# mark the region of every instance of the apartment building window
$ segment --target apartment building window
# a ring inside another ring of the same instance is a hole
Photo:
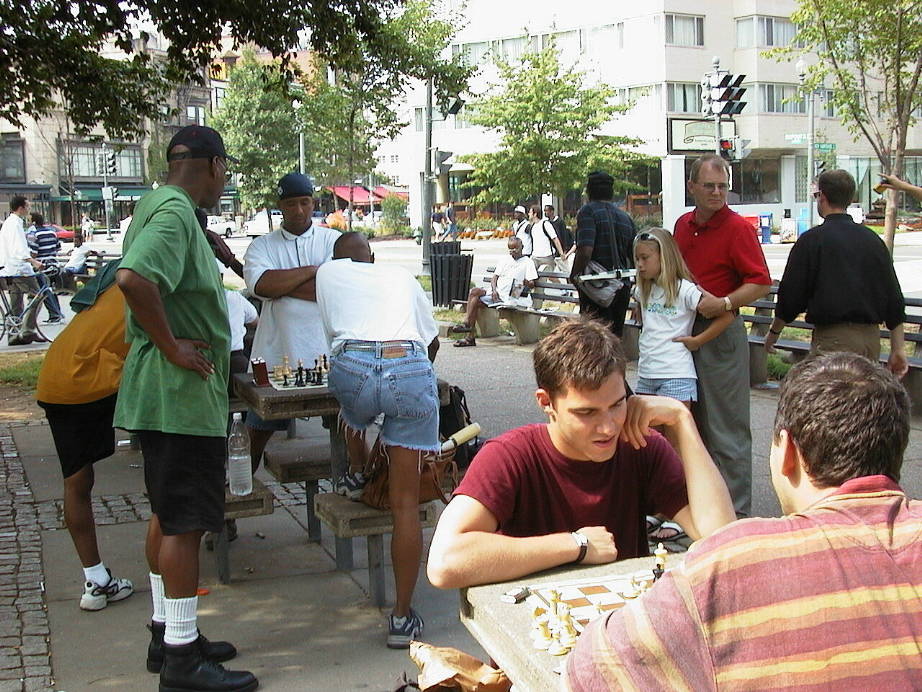
[[[833,118],[838,117],[835,106],[832,100],[833,90],[829,89],[821,89],[819,96],[819,101],[817,105],[817,110],[820,116],[823,117]]]
[[[667,103],[667,111],[671,112],[686,113],[698,113],[701,109],[700,87],[698,83],[666,83]]]
[[[477,42],[473,43],[452,45],[452,55],[461,55],[465,65],[470,66],[478,66],[488,61],[490,52],[490,42]]]
[[[665,14],[665,37],[667,45],[684,46],[704,46],[704,17],[698,16],[671,14]]]
[[[497,46],[497,52],[506,62],[514,62],[519,60],[529,48],[529,39],[525,36],[513,38],[505,39],[495,42]]]
[[[624,22],[618,22],[616,26],[617,40],[617,46],[620,50],[624,48]]]
[[[764,84],[758,84],[759,104],[759,112],[766,113],[794,113],[801,114],[806,112],[806,105],[804,99],[800,97],[798,85],[789,84]]]
[[[787,46],[794,42],[796,34],[796,27],[789,19],[773,17],[757,16],[741,18],[736,21],[737,35],[737,48]]]
[[[0,183],[26,183],[24,147],[24,141],[17,136],[5,137],[0,141]]]
[[[204,106],[200,105],[190,105],[186,107],[186,118],[188,122],[200,125],[205,125],[205,116],[206,110]]]
[[[116,159],[116,172],[114,177],[129,178],[139,178],[143,177],[142,170],[142,160],[140,148],[134,147],[127,147],[117,152]]]
[[[224,99],[226,95],[226,89],[218,87],[214,87],[214,110],[216,111],[220,109]]]

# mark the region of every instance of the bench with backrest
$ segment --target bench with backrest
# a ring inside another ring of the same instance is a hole
[[[480,337],[494,337],[500,334],[499,320],[504,319],[509,322],[515,335],[517,344],[527,344],[536,343],[540,337],[540,325],[546,321],[572,318],[576,315],[579,302],[574,286],[570,284],[568,274],[552,271],[541,271],[529,296],[532,300],[532,307],[506,306],[496,308],[486,308],[478,311],[477,330]],[[489,292],[493,274],[493,267],[487,267],[487,274],[483,276],[484,288]],[[466,306],[466,301],[456,300],[452,303],[457,306]]]
[[[766,297],[749,304],[754,310],[753,314],[742,313],[743,321],[749,326],[750,362],[750,379],[752,384],[760,384],[767,381],[767,355],[764,349],[765,337],[774,318],[775,299],[777,290],[777,282]],[[910,370],[906,382],[911,394],[922,369],[922,334],[920,330],[922,326],[922,299],[905,297],[907,311],[904,323],[906,347]],[[784,333],[774,346],[802,358],[810,352],[810,342],[784,338]],[[814,330],[814,325],[802,319],[798,319],[786,325],[786,328],[797,328],[809,331]],[[891,333],[886,329],[880,329],[880,339],[889,339]],[[879,360],[886,363],[888,354],[884,353]]]
[[[64,285],[64,276],[69,281],[78,281],[85,282],[94,276],[101,267],[108,262],[116,259],[120,259],[122,255],[115,253],[101,253],[88,255],[85,262],[86,266],[84,272],[70,275],[65,275],[63,272],[59,273],[57,280],[63,290],[76,290],[75,282],[68,285]],[[70,259],[70,256],[62,255],[55,258],[59,267],[62,271],[64,267]]]

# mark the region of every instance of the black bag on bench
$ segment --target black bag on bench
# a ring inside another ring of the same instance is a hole
[[[446,439],[456,432],[472,423],[464,392],[461,388],[454,385],[449,385],[449,403],[441,407],[439,413],[439,430],[441,438]],[[459,469],[467,468],[482,445],[482,441],[478,437],[456,447],[455,460]]]

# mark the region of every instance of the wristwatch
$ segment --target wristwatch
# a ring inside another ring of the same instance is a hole
[[[725,296],[724,299],[726,311],[731,311],[733,310],[733,306],[729,296]]]
[[[579,564],[584,560],[588,551],[588,538],[584,535],[578,532],[572,532],[570,535],[576,543],[579,548],[579,553],[577,557],[573,562],[573,564]]]

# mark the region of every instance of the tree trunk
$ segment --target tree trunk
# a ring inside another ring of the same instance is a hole
[[[897,218],[897,207],[898,193],[894,190],[886,190],[886,201],[884,227],[884,242],[892,257],[894,250],[896,224]],[[902,146],[897,145],[894,149],[893,163],[890,173],[900,178],[903,178],[905,139]]]

